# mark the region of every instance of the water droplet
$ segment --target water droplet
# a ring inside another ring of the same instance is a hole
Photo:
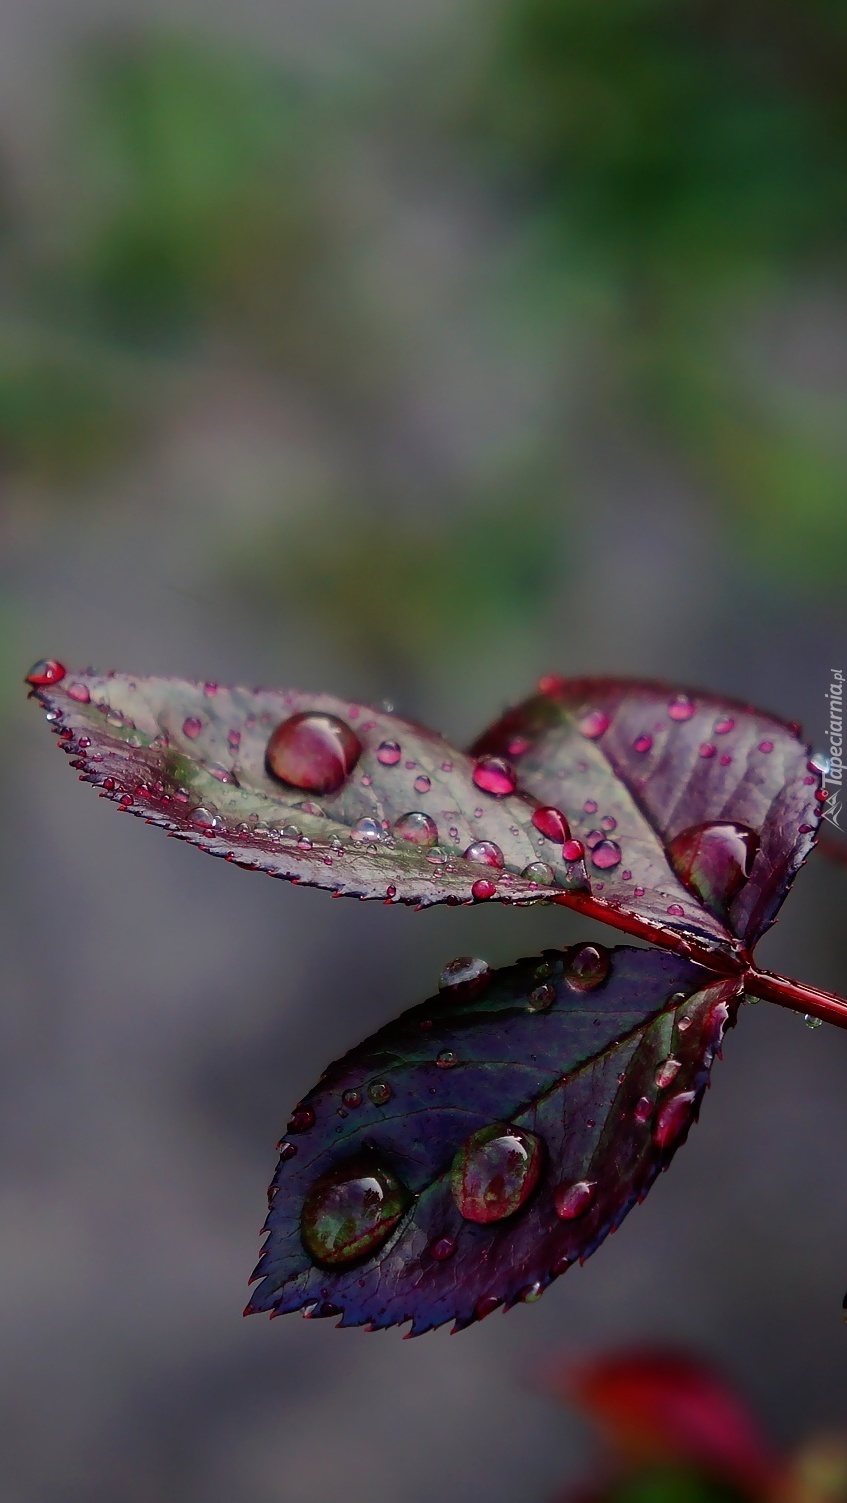
[[[565,688],[566,680],[560,675],[551,674],[540,677],[538,681],[538,690],[541,694],[548,695],[553,695],[560,694]]]
[[[667,910],[666,910],[669,915],[675,917],[684,917],[685,913],[684,907],[675,903],[668,905]]]
[[[437,1261],[445,1261],[454,1255],[456,1250],[457,1244],[454,1238],[447,1236],[443,1236],[434,1240],[430,1245],[428,1251],[430,1256]]]
[[[822,788],[816,790],[814,796],[817,801],[822,803],[827,801],[829,797],[828,790]]]
[[[225,830],[225,823],[217,814],[204,807],[197,807],[191,815],[192,823],[211,832]]]
[[[562,1220],[573,1220],[583,1215],[594,1201],[597,1186],[596,1182],[581,1180],[576,1182],[561,1184],[554,1189],[553,1197],[556,1213]]]
[[[602,829],[608,832],[614,831],[617,827],[617,821],[615,817],[610,815],[606,815],[601,820]]]
[[[758,837],[755,831],[745,826],[727,822],[717,822],[692,827],[681,832],[668,844],[668,856],[674,871],[684,885],[697,896],[707,909],[719,918],[724,918],[733,899],[749,876],[758,846]]]
[[[44,687],[58,683],[64,678],[66,671],[64,666],[57,660],[40,660],[35,663],[26,676],[25,681],[35,687]]]
[[[417,846],[426,848],[435,845],[438,840],[438,831],[435,822],[426,814],[420,811],[411,811],[399,817],[394,826],[394,832],[403,839]]]
[[[758,745],[759,751],[765,754],[768,754],[772,752],[775,744],[769,740],[763,740]]]
[[[543,1296],[545,1286],[539,1280],[526,1286],[519,1291],[518,1298],[521,1302],[531,1304],[536,1302]]]
[[[316,1181],[305,1200],[301,1220],[301,1236],[306,1251],[316,1264],[332,1267],[352,1263],[370,1255],[384,1244],[412,1202],[412,1197],[398,1178],[373,1155],[361,1154],[330,1170]]]
[[[286,1130],[290,1133],[301,1133],[309,1130],[315,1123],[315,1111],[308,1105],[298,1104],[291,1114]]]
[[[633,890],[633,895],[636,897],[644,897],[646,889],[642,886],[636,885]]]
[[[564,969],[564,978],[572,988],[579,991],[589,991],[601,985],[608,977],[611,967],[611,958],[609,952],[602,946],[591,944],[585,944],[568,953]]]
[[[732,757],[727,754],[723,754],[720,758],[720,766],[729,766],[732,761]]]
[[[517,777],[509,763],[502,759],[494,756],[483,756],[476,762],[472,775],[473,784],[483,791],[495,797],[502,797],[514,792],[517,785]]]
[[[681,1068],[681,1062],[670,1055],[659,1066],[655,1078],[655,1083],[660,1090],[666,1089],[676,1078]]]
[[[562,851],[562,855],[565,860],[570,862],[582,859],[585,853],[583,843],[577,839],[570,839],[563,844]]]
[[[480,1298],[477,1302],[474,1308],[474,1313],[478,1322],[484,1319],[498,1308],[503,1301],[496,1296],[491,1295]]]
[[[358,1108],[362,1103],[363,1098],[361,1090],[352,1088],[344,1091],[342,1095],[343,1104],[350,1109]]]
[[[351,828],[350,837],[354,842],[362,844],[369,843],[380,843],[385,841],[386,833],[378,821],[368,816],[359,819]]]
[[[183,721],[182,730],[184,735],[189,739],[196,739],[200,734],[202,730],[202,723],[200,719],[196,717],[188,717]]]
[[[597,739],[605,733],[610,723],[610,718],[606,713],[599,710],[593,710],[585,714],[578,724],[578,729],[582,735],[588,739]]]
[[[470,845],[464,852],[464,859],[478,865],[482,865],[500,870],[504,865],[504,859],[503,854],[499,847],[490,841],[478,841]]]
[[[715,756],[716,752],[716,748],[713,743],[705,742],[698,747],[699,756],[704,759],[709,759]]]
[[[512,758],[518,758],[525,754],[530,747],[531,743],[527,737],[523,736],[516,736],[510,740],[507,747],[508,755]]]
[[[270,774],[291,786],[315,792],[334,792],[341,788],[357,763],[362,749],[359,739],[345,722],[334,716],[319,712],[301,712],[276,726],[268,742],[266,753],[266,767]]]
[[[396,897],[397,891],[396,887],[392,884],[386,887],[386,897],[388,901],[392,900]]]
[[[671,1097],[658,1109],[653,1128],[652,1138],[658,1147],[665,1148],[676,1142],[683,1132],[691,1119],[691,1110],[695,1097],[695,1091],[687,1091]]]
[[[650,751],[653,745],[653,737],[645,732],[634,739],[633,744],[633,750],[640,754],[645,754]]]
[[[395,766],[401,760],[402,752],[399,743],[390,740],[381,742],[377,750],[377,758],[380,763],[385,766]]]
[[[445,991],[461,987],[464,994],[480,992],[488,982],[491,976],[491,968],[485,960],[479,958],[462,956],[450,961],[443,969],[438,981],[438,990]]]
[[[821,1019],[810,1014],[804,1014],[804,1022],[809,1029],[815,1030],[822,1026],[822,1021]]]
[[[544,982],[529,993],[527,1001],[527,1009],[532,1012],[540,1012],[548,1010],[556,999],[556,988],[549,982]]]
[[[679,694],[668,703],[668,713],[670,718],[677,722],[683,722],[689,720],[695,712],[695,706],[685,694]]]
[[[469,1136],[455,1156],[451,1177],[452,1192],[459,1210],[465,1219],[481,1225],[501,1220],[517,1211],[529,1198],[539,1179],[544,1151],[542,1140],[526,1130],[501,1123],[495,1123],[480,1129]]]
[[[425,775],[420,775],[415,778],[413,786],[415,790],[420,794],[424,794],[431,790],[431,780]]]
[[[617,842],[603,839],[591,850],[591,863],[600,870],[610,870],[620,863],[622,856],[621,849]]]
[[[557,808],[550,806],[542,806],[535,810],[532,817],[532,823],[535,829],[552,842],[562,844],[570,838],[570,830],[567,820],[562,812]]]
[[[633,1111],[633,1115],[636,1121],[643,1123],[647,1121],[651,1115],[653,1110],[653,1104],[648,1097],[643,1096],[637,1101]]]
[[[368,1088],[368,1095],[370,1099],[375,1105],[382,1106],[386,1104],[391,1098],[393,1094],[392,1088],[386,1081],[378,1081],[372,1083]]]
[[[589,814],[593,814],[597,812],[598,806],[597,802],[593,799],[589,799],[584,802],[583,808],[585,813]]]
[[[722,717],[716,721],[713,728],[715,734],[720,735],[727,734],[733,730],[735,726],[735,720],[730,717]]]
[[[296,1144],[283,1140],[277,1145],[281,1161],[285,1162],[297,1155],[298,1150]]]
[[[450,1069],[459,1063],[459,1058],[456,1052],[451,1049],[445,1049],[440,1052],[435,1061],[438,1068],[443,1069]]]
[[[88,689],[84,684],[78,683],[73,683],[68,686],[66,691],[69,697],[76,702],[85,704],[90,702],[90,693]]]
[[[493,898],[496,894],[497,889],[495,884],[489,880],[479,879],[472,884],[471,891],[472,897],[479,902]]]
[[[548,864],[541,862],[532,862],[523,869],[521,874],[524,879],[540,886],[551,886],[555,880],[555,875],[552,868]]]

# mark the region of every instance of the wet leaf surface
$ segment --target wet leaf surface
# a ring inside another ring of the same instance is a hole
[[[500,790],[513,785],[498,769],[484,769],[433,734],[385,712],[322,695],[204,685],[175,679],[68,673],[58,664],[41,664],[28,678],[79,773],[125,810],[238,865],[345,894],[422,905],[480,900],[538,901],[565,890],[588,891],[584,860],[545,840],[533,825],[534,800]]]
[[[735,936],[751,948],[773,921],[797,871],[813,847],[820,816],[821,773],[809,765],[809,752],[798,729],[749,706],[703,694],[686,694],[663,685],[606,679],[550,680],[542,681],[542,691],[507,713],[473,743],[474,755],[508,755],[517,771],[521,790],[564,812],[573,833],[585,844],[592,891],[673,929],[720,943]]]
[[[294,1110],[271,1189],[266,1243],[248,1310],[340,1315],[342,1324],[382,1326],[411,1321],[414,1335],[453,1319],[460,1329],[502,1304],[536,1300],[555,1276],[594,1251],[665,1167],[695,1119],[715,1052],[737,1009],[739,982],[718,980],[688,959],[654,950],[583,945],[554,951],[487,975],[468,959],[444,971],[440,993],[384,1028],[333,1065]]]

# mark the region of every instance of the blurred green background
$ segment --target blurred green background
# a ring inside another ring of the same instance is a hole
[[[331,1057],[427,991],[448,955],[481,950],[493,963],[581,935],[570,916],[499,913],[386,914],[239,876],[124,824],[69,780],[20,685],[35,657],[217,679],[292,684],[382,700],[464,742],[544,671],[638,673],[721,689],[800,720],[822,747],[829,671],[847,658],[847,3],[843,0],[440,0],[307,0],[130,8],[109,0],[8,0],[0,52],[0,693],[4,795],[0,1219],[9,1231],[1,1284],[3,1497],[14,1503],[241,1499],[281,1502],[544,1498],[578,1462],[576,1435],[523,1391],[521,1367],[547,1345],[680,1333],[736,1369],[785,1440],[845,1415],[847,1360],[839,1307],[847,1270],[845,1039],[764,1007],[745,1015],[694,1141],[618,1239],[532,1311],[413,1346],[288,1322],[239,1321],[276,1140],[290,1105]],[[842,871],[815,858],[762,958],[827,986],[847,987]]]

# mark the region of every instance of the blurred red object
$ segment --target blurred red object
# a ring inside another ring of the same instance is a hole
[[[785,1463],[771,1446],[751,1412],[721,1376],[702,1361],[672,1351],[644,1349],[554,1366],[542,1377],[546,1389],[590,1417],[628,1465],[677,1464],[726,1483],[746,1495],[759,1499],[773,1494],[784,1477]]]

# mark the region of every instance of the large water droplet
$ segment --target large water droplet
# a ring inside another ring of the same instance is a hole
[[[596,1182],[582,1180],[572,1183],[558,1185],[553,1192],[554,1206],[557,1214],[562,1220],[573,1220],[584,1214],[588,1209],[594,1200],[597,1186]]]
[[[657,1146],[661,1148],[669,1147],[678,1140],[691,1119],[691,1108],[696,1094],[693,1090],[674,1095],[660,1107],[655,1119],[652,1137]]]
[[[610,870],[617,866],[622,858],[621,848],[615,840],[603,839],[591,849],[591,863],[600,870]]]
[[[491,867],[500,870],[504,865],[504,855],[498,846],[492,842],[486,841],[478,841],[469,846],[464,853],[464,859],[475,864]]]
[[[681,1061],[669,1055],[659,1066],[655,1078],[655,1083],[659,1089],[666,1089],[676,1078],[681,1068]]]
[[[189,739],[196,739],[200,734],[202,730],[202,721],[196,717],[186,717],[183,722],[182,729],[185,736]]]
[[[371,1255],[384,1244],[413,1201],[410,1193],[397,1177],[373,1155],[361,1154],[330,1170],[316,1181],[305,1200],[301,1218],[301,1234],[304,1247],[314,1262],[327,1267],[350,1264]]]
[[[337,717],[320,712],[301,712],[280,723],[271,734],[266,751],[266,765],[270,774],[291,786],[315,792],[334,792],[341,788],[356,765],[362,750],[359,739],[348,725]]]
[[[402,752],[399,743],[392,741],[384,741],[379,746],[377,750],[377,758],[380,763],[385,766],[395,766],[401,760]]]
[[[578,728],[582,735],[589,739],[597,739],[605,733],[610,723],[610,718],[605,712],[598,710],[591,710],[578,722]]]
[[[564,978],[573,989],[580,991],[593,990],[604,982],[608,976],[611,968],[611,958],[608,951],[600,945],[586,944],[576,948],[567,955],[564,968]]]
[[[695,714],[695,707],[686,694],[678,694],[668,703],[668,713],[671,719],[677,722],[685,722]]]
[[[473,770],[472,779],[476,787],[494,796],[501,797],[513,793],[517,785],[517,777],[509,763],[502,759],[494,756],[483,756],[477,762]]]
[[[415,845],[422,847],[432,847],[438,842],[438,829],[433,819],[421,811],[411,811],[399,817],[394,826],[394,832],[403,839]]]
[[[69,685],[66,690],[68,697],[78,703],[86,704],[90,702],[90,692],[86,685],[76,682]]]
[[[554,870],[547,864],[543,862],[532,862],[522,870],[521,877],[537,885],[548,887],[553,884],[555,880]]]
[[[461,988],[463,995],[475,994],[486,986],[491,976],[491,968],[485,960],[473,957],[458,957],[447,964],[442,971],[438,983],[439,990],[446,991]]]
[[[559,809],[552,806],[542,806],[535,810],[532,817],[532,824],[544,837],[558,844],[562,844],[570,838],[570,830],[567,820],[564,815]]]
[[[471,894],[474,899],[478,901],[483,901],[491,899],[495,896],[497,891],[496,884],[486,879],[479,879],[472,884],[471,890]]]
[[[368,1088],[368,1094],[372,1102],[376,1105],[381,1106],[386,1104],[391,1098],[393,1094],[391,1085],[385,1081],[375,1081]]]
[[[58,683],[64,678],[66,671],[65,667],[57,660],[40,660],[35,663],[26,676],[25,681],[35,687],[44,687]]]
[[[310,1106],[299,1104],[292,1112],[287,1127],[287,1133],[301,1133],[309,1130],[315,1124],[315,1112]]]
[[[371,817],[365,816],[357,821],[351,828],[350,835],[353,841],[360,844],[379,843],[386,841],[386,833],[379,822]]]
[[[501,1123],[494,1123],[471,1134],[456,1154],[452,1167],[451,1189],[458,1208],[465,1219],[480,1224],[498,1221],[513,1214],[526,1202],[538,1182],[545,1149],[541,1139],[526,1130]]]
[[[668,854],[672,867],[682,883],[699,898],[707,909],[719,918],[724,918],[732,900],[749,876],[758,846],[758,838],[755,831],[746,826],[727,822],[717,822],[695,826],[682,831],[668,845]]]

